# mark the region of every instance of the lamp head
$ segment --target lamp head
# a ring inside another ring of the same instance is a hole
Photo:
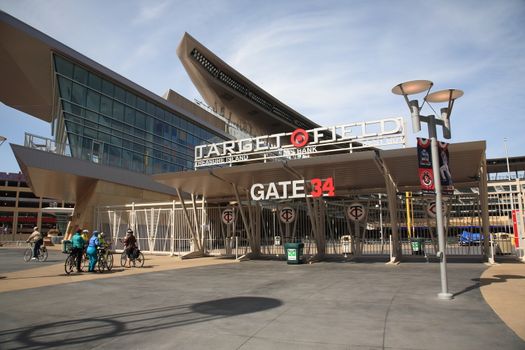
[[[449,106],[445,108],[441,108],[441,118],[443,121],[443,134],[444,138],[449,139],[451,138],[450,123],[450,118],[453,106],[455,100],[459,98],[464,94],[462,90],[454,89],[448,89],[444,90],[441,90],[430,94],[426,96],[425,101],[430,102],[447,102]]]
[[[398,95],[402,95],[405,99],[410,111],[412,119],[412,124],[413,132],[416,133],[421,130],[420,119],[420,111],[422,106],[419,106],[418,99],[409,100],[407,96],[427,91],[428,92],[433,85],[432,81],[424,80],[414,80],[398,84],[392,89],[392,93]]]
[[[425,97],[426,102],[446,102],[450,103],[455,100],[459,98],[464,94],[462,90],[454,89],[445,89],[447,90],[442,90],[434,92]]]
[[[412,81],[408,81],[397,85],[392,89],[392,93],[399,95],[403,95],[403,96],[415,94],[427,91],[433,86],[433,82],[426,80],[414,80]]]

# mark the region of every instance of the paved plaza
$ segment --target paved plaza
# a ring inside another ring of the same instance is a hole
[[[327,262],[308,265],[288,265],[282,261],[236,261],[210,258],[182,261],[168,257],[146,256],[145,268],[127,269],[116,267],[111,273],[64,276],[63,268],[64,254],[52,250],[46,263],[23,263],[21,250],[1,248],[0,257],[0,349],[42,349],[47,348],[84,349],[390,349],[525,349],[521,319],[504,322],[506,308],[513,308],[512,298],[524,299],[525,269],[523,264],[504,264],[490,268],[480,263],[449,263],[449,287],[455,298],[450,301],[437,300],[437,294],[440,290],[439,264],[411,262],[393,266],[378,262]],[[492,298],[497,303],[503,299],[505,304],[494,308],[486,302]]]

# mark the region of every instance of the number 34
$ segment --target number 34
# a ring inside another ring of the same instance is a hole
[[[312,179],[311,182],[313,189],[310,194],[315,198],[317,197],[324,196],[334,196],[335,194],[335,190],[332,176],[323,181],[321,179],[317,178]]]

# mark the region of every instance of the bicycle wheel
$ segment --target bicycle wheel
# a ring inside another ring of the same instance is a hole
[[[108,250],[106,257],[106,266],[109,272],[112,269],[114,261],[113,254],[109,251]]]
[[[127,255],[124,251],[121,255],[120,260],[120,264],[123,268],[126,264],[127,260]]]
[[[84,271],[86,271],[86,267],[90,266],[89,265],[89,259],[86,253],[87,252],[83,252],[81,260],[81,269]]]
[[[48,252],[46,248],[45,247],[41,247],[39,253],[38,260],[42,262],[45,262],[47,260],[48,256]]]
[[[74,256],[70,255],[69,255],[66,260],[64,266],[65,272],[68,276],[74,270],[75,266],[75,260]]]
[[[31,259],[33,254],[33,250],[31,248],[27,248],[24,253],[24,260],[25,262],[29,262]]]
[[[136,258],[134,262],[134,266],[139,267],[143,267],[144,265],[144,256],[142,252],[140,252],[138,257]]]
[[[103,273],[106,267],[106,263],[104,258],[100,255],[97,258],[96,269],[97,267],[98,272]]]

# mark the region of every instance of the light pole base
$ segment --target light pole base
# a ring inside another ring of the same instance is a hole
[[[442,300],[449,300],[453,299],[453,295],[450,293],[438,293],[438,298]]]

